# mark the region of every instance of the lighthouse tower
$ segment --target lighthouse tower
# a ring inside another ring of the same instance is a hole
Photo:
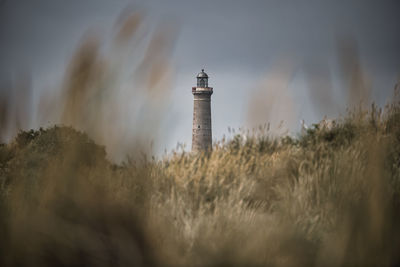
[[[211,115],[211,96],[213,92],[213,88],[208,86],[208,75],[204,72],[204,68],[197,76],[197,86],[192,88],[192,93],[194,96],[193,123],[192,138],[192,151],[202,151],[211,149],[212,145],[212,138]]]

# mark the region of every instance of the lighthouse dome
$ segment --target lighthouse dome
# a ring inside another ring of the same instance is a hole
[[[202,70],[197,76],[197,78],[208,78],[208,76],[204,71],[204,69],[202,69]]]

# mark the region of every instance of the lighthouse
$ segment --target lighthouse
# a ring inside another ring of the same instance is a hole
[[[197,86],[192,88],[192,93],[194,97],[193,114],[192,144],[192,151],[201,151],[210,150],[212,146],[212,137],[211,114],[211,96],[213,92],[213,88],[208,86],[208,75],[204,72],[203,68],[197,76]]]

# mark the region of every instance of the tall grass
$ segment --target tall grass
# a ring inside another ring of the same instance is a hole
[[[400,103],[395,100],[379,113],[374,106],[368,111],[352,113],[329,128],[316,125],[298,138],[272,137],[265,131],[237,134],[233,140],[216,143],[212,152],[200,154],[176,152],[161,160],[149,159],[144,155],[117,165],[110,163],[105,156],[105,150],[91,141],[86,135],[66,127],[54,127],[37,131],[20,132],[13,142],[1,146],[1,254],[1,266],[53,266],[58,265],[127,266],[338,266],[395,265],[399,263],[400,234],[399,230],[400,156]]]

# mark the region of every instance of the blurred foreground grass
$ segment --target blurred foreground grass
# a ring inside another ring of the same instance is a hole
[[[391,266],[400,264],[400,104],[397,97],[381,112],[373,105],[369,111],[358,110],[328,126],[322,123],[315,125],[296,138],[271,136],[261,128],[258,132],[237,134],[232,140],[215,143],[212,153],[196,154],[175,152],[161,160],[150,159],[143,155],[116,166],[106,159],[105,149],[91,141],[86,135],[71,128],[56,126],[36,131],[20,132],[13,142],[0,146],[0,266],[7,266],[364,266],[368,265]]]

